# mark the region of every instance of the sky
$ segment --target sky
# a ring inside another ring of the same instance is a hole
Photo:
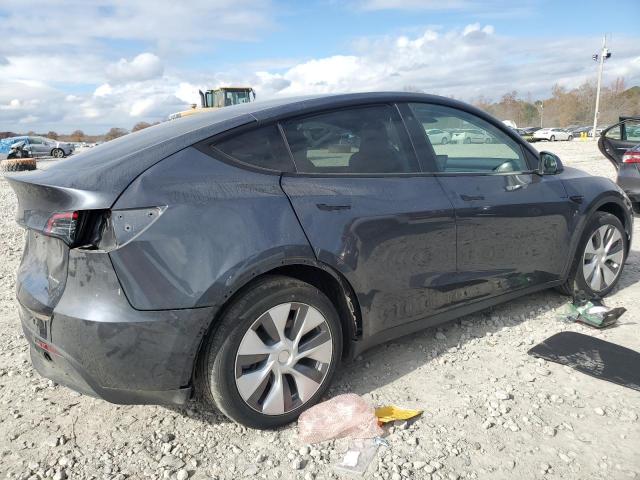
[[[114,126],[129,129],[138,121],[164,121],[168,115],[199,101],[198,90],[227,85],[252,85],[259,99],[315,93],[392,90],[417,90],[472,101],[480,96],[495,100],[510,90],[534,98],[548,97],[554,84],[572,88],[596,78],[597,64],[590,57],[600,49],[604,33],[613,56],[605,64],[604,83],[623,76],[628,86],[640,85],[640,0],[599,1],[401,0],[0,0],[0,131],[70,132],[78,128],[89,134],[102,133]]]

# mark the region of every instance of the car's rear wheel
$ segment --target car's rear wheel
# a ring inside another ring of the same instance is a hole
[[[51,155],[55,158],[63,158],[64,156],[64,152],[63,150],[59,148],[56,148],[52,150]]]
[[[568,141],[572,141],[574,137],[571,135],[569,135],[568,140]]]
[[[553,135],[551,136],[550,136],[549,140],[552,142],[556,141],[555,140],[555,136]]]
[[[441,140],[441,144],[447,144],[449,141],[448,137],[444,136],[443,136]]]
[[[621,221],[614,215],[604,212],[596,212],[588,222],[576,252],[568,280],[560,289],[564,293],[570,295],[582,291],[589,296],[604,296],[611,292],[619,280],[624,267],[628,246],[628,239]]]
[[[306,283],[288,277],[268,276],[251,285],[225,310],[216,329],[206,340],[196,371],[196,386],[200,399],[210,408],[217,407],[232,420],[252,428],[274,428],[291,422],[321,397],[330,383],[341,356],[342,338],[339,317],[333,304],[321,291]]]

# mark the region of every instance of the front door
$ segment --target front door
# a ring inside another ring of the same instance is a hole
[[[624,153],[628,150],[640,144],[640,118],[635,119],[628,119],[612,126],[603,131],[599,140],[599,146],[604,155],[608,158],[618,171],[622,163]]]
[[[433,128],[468,129],[472,128],[491,141],[486,143],[428,145],[426,151],[433,155],[433,168],[440,184],[455,208],[457,231],[457,254],[458,298],[465,301],[479,300],[521,288],[551,282],[559,279],[566,264],[570,237],[570,220],[575,208],[568,199],[562,183],[556,176],[541,176],[533,172],[523,147],[503,130],[472,113],[440,105],[412,104],[410,108],[418,123],[426,129]],[[429,140],[424,134],[417,142]]]
[[[298,174],[282,176],[282,186],[292,204],[318,259],[341,272],[353,286],[366,321],[364,327],[368,335],[424,318],[440,311],[448,302],[448,286],[455,271],[455,223],[452,205],[435,177],[422,175],[396,107],[392,105],[377,105],[346,109],[283,122],[283,128],[292,152]]]

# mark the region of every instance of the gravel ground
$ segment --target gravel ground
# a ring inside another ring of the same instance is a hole
[[[538,293],[372,349],[340,371],[330,395],[355,391],[377,405],[391,404],[424,409],[424,415],[414,423],[394,426],[387,438],[391,447],[380,449],[366,476],[370,478],[479,479],[546,478],[614,479],[640,477],[640,393],[584,375],[570,369],[528,357],[526,351],[536,343],[562,330],[584,332],[640,351],[640,247],[635,243],[618,289],[608,298],[608,305],[628,308],[618,327],[601,332],[557,320],[556,313],[568,300],[553,291]],[[118,406],[75,393],[41,378],[30,366],[27,346],[20,329],[14,294],[14,276],[22,250],[22,231],[14,224],[15,197],[6,183],[0,180],[0,248],[2,252],[0,271],[0,401],[3,407],[0,419],[0,478],[106,479],[169,478],[185,479],[288,478],[338,478],[331,466],[340,460],[349,443],[340,441],[310,447],[298,444],[295,425],[269,432],[253,431],[226,421],[220,414],[203,412],[194,404],[182,409],[151,406]],[[615,172],[591,142],[537,143],[537,147],[558,153],[565,163],[611,178]]]

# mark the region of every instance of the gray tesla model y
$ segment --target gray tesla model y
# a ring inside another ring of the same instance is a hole
[[[25,251],[17,278],[17,297],[34,367],[44,376],[82,392],[117,403],[185,403],[193,394],[239,423],[268,429],[291,421],[323,395],[340,362],[376,344],[548,287],[606,296],[620,278],[630,244],[633,218],[629,199],[612,181],[563,166],[554,154],[538,152],[498,120],[469,105],[446,98],[410,93],[370,93],[285,99],[234,106],[171,121],[123,137],[62,161],[46,170],[12,175],[9,180],[19,199],[18,221],[27,230]],[[430,131],[451,132],[477,130],[485,142],[453,143],[430,138]]]

